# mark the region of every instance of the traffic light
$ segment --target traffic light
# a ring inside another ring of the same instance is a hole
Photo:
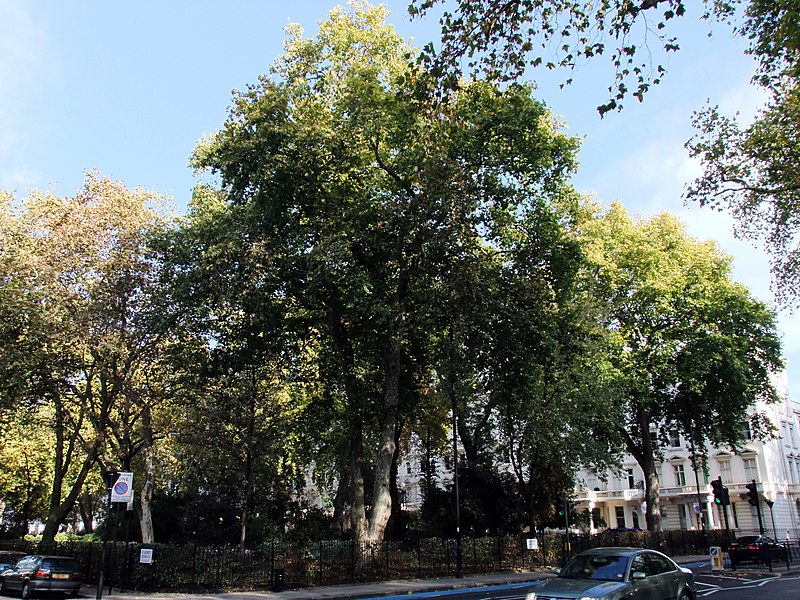
[[[757,488],[757,484],[755,480],[750,483],[746,484],[747,494],[746,494],[748,502],[753,506],[759,506],[759,496]]]
[[[712,480],[711,484],[714,496],[714,501],[717,506],[726,506],[730,505],[729,494],[728,488],[722,484],[721,477],[716,480]]]

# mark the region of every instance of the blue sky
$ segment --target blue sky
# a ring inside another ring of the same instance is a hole
[[[49,189],[68,196],[81,186],[84,171],[95,169],[132,187],[140,186],[171,196],[179,207],[186,206],[194,181],[187,159],[198,139],[222,126],[233,89],[242,89],[265,73],[282,50],[283,28],[291,21],[301,23],[309,35],[337,2],[330,0],[298,0],[288,3],[265,0],[187,0],[119,2],[104,0],[0,0],[0,187],[23,197],[30,188]],[[715,239],[734,259],[734,275],[764,301],[771,302],[767,256],[749,243],[734,240],[727,216],[682,204],[683,186],[700,172],[697,164],[689,160],[683,145],[692,134],[690,117],[710,99],[728,113],[739,111],[746,120],[763,99],[748,83],[754,63],[743,55],[744,44],[721,25],[708,25],[691,13],[676,22],[682,50],[665,58],[658,51],[658,42],[650,35],[654,64],[667,59],[668,75],[649,92],[642,104],[631,98],[623,111],[600,119],[594,107],[606,101],[613,71],[604,60],[579,67],[572,85],[561,91],[557,84],[568,75],[533,72],[540,85],[539,96],[563,119],[569,132],[584,138],[580,169],[574,180],[579,189],[605,202],[620,199],[631,212],[644,215],[667,210],[681,216],[695,237]],[[407,0],[385,2],[393,14],[390,20],[400,33],[420,46],[439,35],[435,18],[410,22],[406,12]],[[791,388],[800,383],[800,318],[783,313],[780,320]]]

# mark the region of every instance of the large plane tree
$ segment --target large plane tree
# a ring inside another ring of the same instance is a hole
[[[772,376],[782,368],[781,348],[773,312],[732,279],[730,258],[721,253],[714,243],[692,239],[676,217],[665,214],[634,221],[618,202],[587,223],[582,230],[588,263],[585,279],[603,308],[603,321],[609,333],[609,362],[614,368],[605,374],[618,401],[616,410],[601,415],[615,423],[629,453],[635,458],[645,473],[646,517],[648,530],[660,529],[659,486],[655,461],[659,459],[657,442],[670,431],[677,431],[699,448],[707,442],[737,448],[743,443],[742,424],[749,420],[754,431],[764,436],[769,430],[757,409],[759,403],[768,403],[777,398]]]
[[[235,96],[226,126],[197,147],[194,160],[197,168],[215,174],[228,209],[240,215],[261,299],[263,314],[254,316],[253,334],[301,340],[318,371],[320,392],[308,418],[326,417],[325,425],[339,449],[337,511],[342,531],[362,540],[381,539],[391,512],[391,475],[399,430],[418,411],[435,376],[437,351],[453,321],[451,277],[462,265],[499,258],[525,235],[519,221],[537,211],[550,212],[551,202],[569,191],[567,177],[575,165],[576,141],[561,132],[549,111],[522,85],[502,90],[482,82],[460,88],[447,108],[428,104],[411,93],[418,74],[408,46],[385,22],[386,9],[357,4],[350,11],[335,8],[314,38],[305,38],[300,27],[291,25],[285,51],[267,77]],[[541,259],[532,275],[547,278],[548,263]],[[480,269],[469,269],[463,276],[480,276]]]

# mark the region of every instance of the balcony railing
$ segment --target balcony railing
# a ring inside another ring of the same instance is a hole
[[[592,503],[614,501],[622,501],[627,502],[631,501],[644,500],[644,490],[640,488],[632,489],[600,490],[576,489],[573,497],[575,501]],[[682,486],[669,486],[661,487],[659,491],[660,497],[664,499],[675,499],[680,498],[696,500],[698,495],[698,487],[694,485],[686,485]],[[733,502],[747,493],[746,482],[739,483],[725,483]],[[800,484],[787,484],[780,487],[795,498],[800,498]],[[710,486],[702,483],[699,488],[699,495],[703,501],[711,501],[712,497]],[[762,491],[768,499],[774,491],[773,487]]]
[[[603,491],[587,490],[578,490],[575,495],[575,500],[579,502],[584,501],[592,502],[616,500],[628,501],[639,500],[644,500],[644,491],[640,489],[625,489],[621,490],[607,490]]]
[[[604,502],[616,500],[623,501],[645,500],[644,489],[634,488],[636,489],[604,490],[576,490],[574,499],[579,502]],[[684,486],[678,486],[664,487],[660,488],[660,497],[664,499],[686,497],[696,498],[698,494],[698,489],[696,485],[688,485]],[[709,487],[700,485],[700,497],[709,497]]]

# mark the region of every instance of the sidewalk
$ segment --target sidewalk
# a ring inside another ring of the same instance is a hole
[[[102,600],[165,600],[186,598],[212,600],[262,600],[269,599],[300,600],[350,599],[378,597],[388,598],[406,596],[410,594],[503,585],[518,586],[552,577],[552,573],[545,571],[531,571],[527,572],[509,572],[470,576],[460,578],[421,579],[353,584],[292,589],[276,592],[267,590],[259,591],[225,592],[213,594],[157,593],[121,592],[114,590],[112,594],[103,593]],[[85,585],[81,592],[81,598],[92,599],[96,597],[96,587]]]
[[[470,576],[459,578],[417,579],[315,587],[296,589],[288,589],[278,592],[268,590],[225,592],[214,594],[120,592],[115,590],[109,595],[105,589],[102,598],[106,600],[181,600],[190,598],[204,600],[264,600],[273,599],[294,600],[361,599],[380,597],[384,600],[406,597],[411,594],[452,590],[480,588],[486,586],[506,586],[510,588],[523,587],[527,584],[553,577],[553,572],[547,569],[533,571],[496,573]],[[708,556],[692,556],[676,557],[677,563],[685,565],[711,564]],[[96,598],[96,587],[85,585],[82,590],[81,597],[90,600]],[[782,569],[776,568],[772,574],[777,575],[794,574],[800,572],[800,568],[794,565],[787,571],[785,565]],[[737,574],[769,573],[765,568],[737,569]],[[734,574],[729,568],[723,572],[729,575]]]

